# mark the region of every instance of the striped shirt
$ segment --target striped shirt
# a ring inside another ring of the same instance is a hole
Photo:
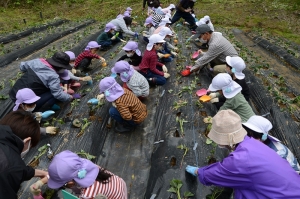
[[[78,55],[78,56],[75,61],[75,67],[77,67],[81,61],[85,58],[89,58],[91,59],[95,58],[98,59],[102,58],[100,56],[96,54],[92,54],[90,50],[86,50],[84,51]]]
[[[125,181],[121,178],[108,171],[104,171],[112,175],[108,180],[110,182],[106,183],[102,183],[95,180],[94,184],[87,188],[81,190],[81,194],[79,198],[82,199],[92,199],[99,194],[103,194],[104,195],[109,199],[127,199],[127,189]]]
[[[132,76],[128,82],[126,83],[129,89],[138,97],[147,97],[149,94],[149,84],[146,78],[138,72],[136,71],[135,70]]]
[[[124,94],[115,101],[116,106],[121,116],[124,120],[132,120],[136,123],[138,124],[144,121],[147,116],[147,110],[146,105],[141,102],[133,93],[125,88],[124,89]]]
[[[216,59],[224,63],[226,62],[226,56],[238,56],[238,54],[237,52],[231,43],[224,37],[220,34],[216,33],[213,32],[210,39],[208,43],[209,47],[207,51],[208,52],[203,52],[203,55],[197,60],[195,65],[193,66],[193,70],[200,67],[201,70],[203,68],[205,64],[207,64],[213,60]]]
[[[149,69],[152,73],[159,75],[164,76],[164,73],[156,68],[156,66],[162,67],[164,65],[158,61],[157,55],[155,49],[153,49],[149,51],[145,49],[141,64],[140,63],[139,67],[141,71],[142,72],[147,74]]]

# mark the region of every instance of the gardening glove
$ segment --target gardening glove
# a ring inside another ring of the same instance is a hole
[[[219,98],[216,97],[216,98],[211,99],[210,101],[211,103],[215,103],[219,102]]]
[[[117,108],[116,104],[114,103],[116,102],[112,102],[112,106],[116,108]]]
[[[127,42],[125,40],[121,39],[119,40],[122,42]]]
[[[43,112],[41,116],[43,118],[41,119],[46,119],[47,118],[55,113],[53,110],[49,110],[44,112]],[[53,106],[56,105],[57,106],[55,103]]]
[[[102,63],[107,61],[102,57],[100,59]]]
[[[54,134],[58,133],[59,129],[57,127],[49,126],[50,127],[46,127],[46,132],[47,134],[56,135]]]
[[[203,119],[204,124],[205,123],[210,124],[212,123],[212,118],[213,117],[209,116]]]
[[[171,51],[171,54],[176,57],[178,56],[178,53],[177,53],[173,51]]]
[[[160,58],[164,58],[164,54],[160,53],[157,53],[158,57]]]
[[[147,35],[148,31],[142,31],[142,33],[146,33]]]
[[[98,99],[93,98],[87,101],[89,102],[86,103],[90,104],[97,105],[99,101]]]
[[[102,194],[98,194],[93,198],[96,199],[106,199],[108,198],[104,195]]]
[[[164,64],[162,67],[163,72],[166,73],[168,72],[168,70],[166,66]]]
[[[97,95],[97,100],[99,100],[99,101],[103,99],[104,98],[104,94],[101,94]]]
[[[71,96],[75,99],[80,99],[81,98],[80,94],[76,93]]]
[[[45,184],[40,180],[39,180],[33,184],[28,188],[30,188],[30,192],[35,196],[39,196],[41,192],[41,187]]]
[[[174,47],[173,50],[178,53],[179,51],[180,50],[176,47]]]
[[[82,81],[91,81],[93,79],[89,76],[84,76],[86,77],[82,77]]]
[[[209,94],[209,97],[212,99],[218,97],[217,93],[213,93]]]
[[[73,68],[71,70],[72,74],[76,74],[77,70]]]
[[[111,36],[111,40],[115,40],[116,39],[116,35],[115,34],[112,38]]]
[[[40,122],[42,118],[42,112],[37,112],[33,113],[35,117],[36,120],[40,123]]]
[[[164,73],[164,77],[167,78],[171,77],[170,76],[170,74],[168,73]]]
[[[149,35],[146,33],[142,33],[143,36],[146,37]]]
[[[186,171],[194,176],[196,176],[198,175],[194,172],[198,170],[198,167],[194,167],[194,166],[187,165],[186,170]]]

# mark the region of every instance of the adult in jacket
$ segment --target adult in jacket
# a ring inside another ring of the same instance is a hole
[[[274,150],[253,138],[247,137],[247,132],[242,126],[241,119],[236,113],[231,110],[224,110],[219,112],[212,118],[212,129],[207,136],[222,148],[226,148],[233,150],[228,157],[224,158],[221,162],[217,162],[208,166],[201,167],[187,166],[186,171],[197,177],[201,183],[207,186],[213,185],[223,187],[230,187],[234,189],[234,199],[283,199],[287,198],[292,199],[300,199],[300,175],[296,173],[287,161],[279,156]]]
[[[22,159],[23,156],[28,152],[30,148],[36,146],[40,139],[40,131],[39,124],[32,116],[31,112],[21,111],[13,111],[3,117],[0,121],[0,189],[0,199],[17,199],[17,193],[19,189],[22,182],[29,180],[33,177],[43,177],[42,181],[47,182],[46,177],[48,173],[46,171],[38,170],[26,165]]]
[[[132,23],[132,18],[128,17],[119,17],[121,18],[114,19],[110,21],[115,27],[115,31],[120,33],[119,34],[118,37],[121,39],[123,39],[124,35],[122,34],[124,33],[130,36],[138,37],[138,33],[136,32],[131,31],[130,27]]]
[[[17,101],[16,100],[16,94],[20,89],[27,88],[31,89],[40,99],[36,102],[36,106],[35,111],[41,108],[45,103],[45,106],[50,107],[58,100],[63,102],[70,101],[74,97],[64,92],[60,85],[60,79],[58,73],[63,70],[68,69],[69,71],[72,67],[69,65],[70,57],[66,53],[62,52],[56,52],[51,58],[45,59],[40,58],[28,61],[21,62],[20,66],[20,70],[24,73],[21,78],[17,80],[12,89],[10,90],[9,95],[13,102]]]

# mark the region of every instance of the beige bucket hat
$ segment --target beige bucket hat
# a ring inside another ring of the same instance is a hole
[[[221,110],[213,117],[212,122],[212,127],[210,133],[209,131],[208,137],[216,143],[220,145],[228,145],[232,147],[235,144],[239,143],[244,140],[244,138],[247,134],[246,130],[242,127],[242,124],[240,116],[238,114],[231,110]]]

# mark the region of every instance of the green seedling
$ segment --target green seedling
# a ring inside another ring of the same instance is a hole
[[[220,187],[216,187],[213,189],[211,189],[212,193],[207,195],[206,194],[206,199],[217,199],[223,191],[225,189]]]
[[[29,166],[34,167],[36,167],[39,163],[39,159],[47,152],[48,148],[47,144],[44,145],[38,149],[39,154],[36,156],[34,156],[34,158],[29,164]]]
[[[16,82],[16,80],[14,79],[10,79],[9,82],[10,82],[10,86],[13,87]]]
[[[188,103],[186,100],[184,101],[180,101],[176,102],[176,100],[173,105],[174,106],[173,109],[177,110],[182,107],[187,105]]]
[[[55,126],[56,123],[61,124],[65,124],[64,120],[60,118],[61,119],[58,119],[54,117],[53,119],[52,117],[52,120],[50,124],[52,125],[50,126]]]
[[[182,145],[182,144],[176,147],[179,149],[185,150],[184,151],[184,153],[182,157],[180,165],[180,170],[182,167],[182,166],[184,158],[186,155],[189,149],[186,145]]]
[[[202,103],[201,104],[200,100],[197,100],[196,102],[196,106],[201,109],[204,107]]]
[[[84,134],[84,130],[92,123],[90,122],[89,121],[87,118],[85,118],[81,121],[83,121],[83,126],[82,124],[80,132],[75,136],[78,137],[79,137],[83,135]]]
[[[183,123],[189,122],[185,120],[180,118],[179,116],[176,116],[176,122],[179,122],[181,133],[182,138],[184,135]]]
[[[166,190],[169,192],[174,193],[177,195],[177,199],[181,199],[181,195],[180,190],[183,184],[181,180],[177,179],[172,179],[170,182],[170,187],[171,185],[170,189]],[[194,194],[190,192],[186,191],[184,194],[184,198],[182,199],[188,199],[190,197],[194,196]]]
[[[174,90],[170,89],[169,88],[168,93],[172,93],[173,91]]]
[[[90,160],[94,159],[97,157],[92,155],[91,155],[83,150],[81,148],[81,151],[76,153],[77,154],[80,156],[82,156],[82,157],[87,159]]]
[[[0,100],[5,100],[9,98],[9,96],[5,95],[0,95]]]

